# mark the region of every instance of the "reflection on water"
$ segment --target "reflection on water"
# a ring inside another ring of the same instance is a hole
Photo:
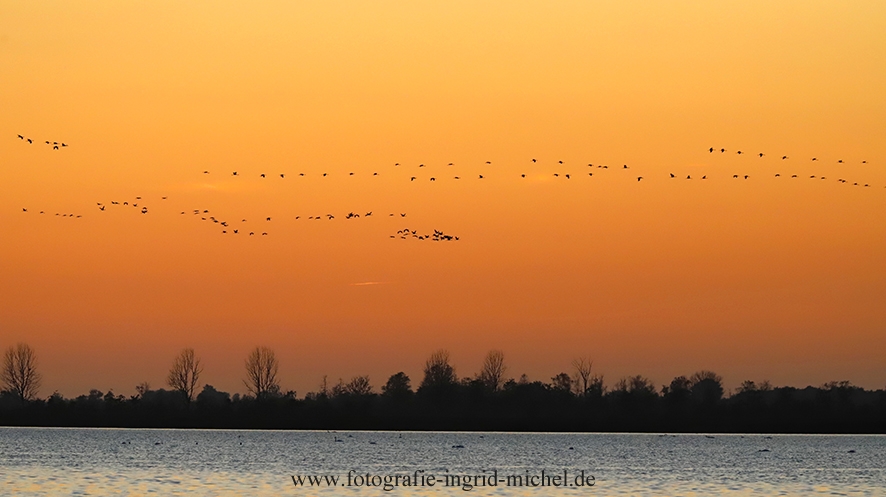
[[[466,495],[462,485],[444,486],[443,477],[489,474],[495,469],[502,483],[494,487],[476,487],[467,494],[508,496],[529,495],[886,495],[886,436],[854,436],[557,434],[240,431],[0,428],[0,495],[259,495]],[[389,492],[376,486],[295,488],[292,476],[339,476],[344,482],[350,470],[355,475],[434,475],[439,479],[434,487],[398,487]],[[507,486],[504,477],[540,475],[543,469],[547,475],[568,473],[569,478],[583,470],[596,479],[593,488],[537,488]]]

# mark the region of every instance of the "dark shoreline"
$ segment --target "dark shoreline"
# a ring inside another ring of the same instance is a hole
[[[541,433],[569,432],[600,433],[869,434],[886,434],[886,390],[867,391],[854,386],[808,387],[803,389],[780,387],[765,391],[746,391],[723,399],[624,391],[579,395],[530,383],[495,392],[459,388],[444,392],[421,391],[400,397],[383,394],[320,396],[298,399],[291,393],[263,399],[222,394],[200,396],[190,404],[172,391],[151,391],[142,396],[125,397],[96,391],[70,400],[57,396],[23,403],[20,399],[0,396],[0,426],[21,427],[322,430],[395,431],[463,431]]]

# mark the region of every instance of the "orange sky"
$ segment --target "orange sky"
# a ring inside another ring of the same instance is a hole
[[[375,387],[404,369],[417,387],[424,359],[436,348],[448,348],[460,376],[475,374],[487,349],[503,349],[511,375],[547,380],[579,356],[590,356],[610,385],[623,375],[642,374],[661,384],[703,368],[716,370],[732,388],[746,378],[799,386],[845,379],[872,389],[886,386],[886,68],[886,6],[881,2],[340,2],[141,2],[0,2],[0,275],[0,348],[25,340],[37,350],[45,380],[40,394],[78,395],[93,387],[129,395],[142,380],[160,388],[173,357],[182,347],[194,347],[205,363],[204,381],[227,391],[242,391],[243,361],[251,347],[268,344],[281,358],[281,384],[303,396],[322,380],[368,373]],[[457,243],[388,238],[403,228],[459,235]],[[236,236],[190,213],[199,208],[243,231]],[[44,140],[64,142],[70,146],[53,151]],[[347,221],[347,212],[374,213]],[[335,220],[306,220],[329,213]]]

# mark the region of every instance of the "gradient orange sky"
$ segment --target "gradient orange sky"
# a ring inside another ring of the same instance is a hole
[[[243,360],[256,344],[273,347],[281,361],[281,385],[304,396],[322,381],[368,374],[376,387],[402,369],[419,385],[422,363],[434,349],[448,348],[459,376],[475,374],[487,350],[503,349],[511,375],[546,381],[580,356],[590,357],[610,385],[623,375],[644,374],[660,385],[700,369],[713,369],[732,387],[747,379],[799,386],[846,379],[870,389],[886,386],[886,4],[880,1],[592,2],[42,2],[2,1],[0,10],[0,348],[24,340],[36,349],[44,376],[42,394],[78,395],[94,388],[130,395],[142,380],[160,388],[178,350],[193,346],[206,365],[202,381],[226,391],[243,392]],[[403,227],[459,235],[460,241],[443,243],[388,238]],[[191,214],[194,208],[269,236],[222,235],[220,227]],[[139,207],[110,205],[111,201],[141,202]],[[68,143],[56,152],[44,140]],[[345,220],[349,211],[374,216]],[[305,218],[330,213],[332,221]]]

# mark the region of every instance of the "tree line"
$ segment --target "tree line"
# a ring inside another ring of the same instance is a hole
[[[767,382],[745,381],[728,396],[724,390],[722,377],[711,371],[698,371],[688,376],[679,376],[659,387],[643,375],[623,377],[608,387],[589,358],[575,358],[569,372],[560,372],[546,382],[508,377],[504,353],[498,350],[489,351],[478,373],[459,378],[446,350],[434,351],[425,361],[419,386],[414,389],[410,378],[403,372],[392,374],[377,392],[365,374],[329,385],[325,376],[317,390],[298,398],[295,391],[282,391],[278,379],[279,361],[270,347],[255,347],[244,360],[244,395],[220,391],[208,384],[201,384],[202,362],[193,349],[185,348],[174,358],[166,379],[166,388],[153,389],[147,382],[137,386],[135,395],[127,396],[94,390],[74,398],[65,398],[56,392],[46,398],[38,397],[41,379],[34,350],[24,343],[6,349],[0,374],[0,425],[130,427],[430,430],[710,432],[853,433],[886,433],[886,390],[866,390],[844,381],[804,388],[774,387]]]

